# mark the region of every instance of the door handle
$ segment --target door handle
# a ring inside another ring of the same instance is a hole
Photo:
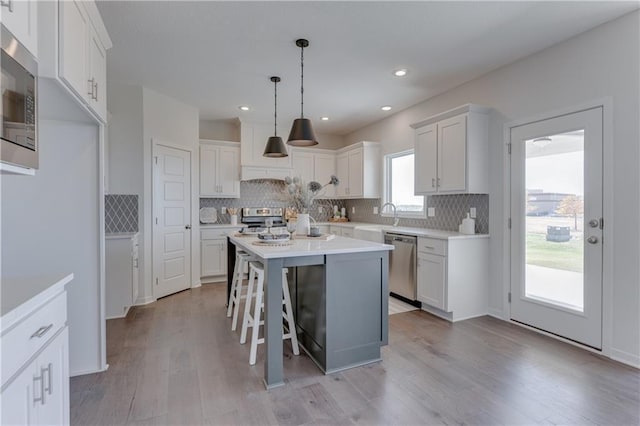
[[[596,244],[598,242],[598,238],[595,236],[590,236],[587,240],[588,243],[592,244]]]
[[[589,221],[589,226],[593,228],[597,228],[599,226],[600,222],[600,221],[596,219],[593,219]]]
[[[189,230],[192,229],[191,225],[185,225],[185,229]]]

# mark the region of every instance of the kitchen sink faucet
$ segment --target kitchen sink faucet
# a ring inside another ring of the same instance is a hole
[[[385,207],[389,205],[390,206],[393,208],[394,220],[393,226],[396,227],[398,226],[399,220],[397,213],[397,210],[396,205],[390,202],[386,202],[388,203],[383,204],[380,210],[380,215],[382,215],[382,213]]]

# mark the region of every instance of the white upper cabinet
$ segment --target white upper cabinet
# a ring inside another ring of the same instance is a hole
[[[426,119],[411,126],[415,129],[415,191],[416,195],[435,194],[476,193],[488,193],[488,138],[489,108],[477,105],[469,104]]]
[[[291,169],[291,155],[280,158],[272,158],[263,156],[264,151],[268,138],[273,136],[274,130],[273,125],[253,123],[241,122],[241,165],[265,168],[270,168]],[[279,127],[278,133],[285,142],[289,131]],[[289,152],[292,148],[287,146]]]
[[[314,168],[315,180],[321,184],[325,185],[330,182],[332,175],[336,175],[336,158],[335,154],[331,152],[332,153],[318,153],[314,154]],[[336,186],[332,185],[325,186],[324,193],[319,197],[330,199],[336,197]]]
[[[240,149],[237,143],[220,141],[213,141],[201,140],[200,153],[200,197],[223,198],[240,198],[240,163],[239,159],[240,153]]]
[[[112,45],[94,1],[61,0],[59,1],[39,2],[39,42],[42,52],[39,65],[41,77],[53,78],[60,82],[103,123],[107,121],[106,85],[106,52]]]
[[[37,0],[7,0],[1,2],[0,15],[2,23],[13,35],[17,39],[29,50],[34,57],[38,58],[38,44],[37,29],[38,25],[37,10]]]
[[[324,186],[326,184],[330,182],[331,176],[336,174],[336,157],[334,151],[320,149],[306,148],[291,148],[289,151],[292,161],[293,168],[292,175],[301,177],[306,182],[315,181]],[[328,185],[323,190],[319,198],[335,198],[336,194],[334,185]]]
[[[381,172],[381,168],[380,147],[378,143],[372,142],[361,142],[341,149],[337,151],[336,162],[336,174],[340,182],[336,189],[338,198],[380,198]]]

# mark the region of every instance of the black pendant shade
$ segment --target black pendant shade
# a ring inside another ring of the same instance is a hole
[[[262,156],[275,158],[286,157],[288,156],[287,149],[285,144],[280,136],[269,136],[264,152]]]
[[[318,144],[311,121],[304,117],[303,107],[304,105],[304,85],[304,48],[309,46],[308,40],[304,39],[298,39],[296,42],[296,46],[301,48],[301,114],[300,118],[295,119],[292,126],[287,143],[288,145],[303,147],[313,146]]]
[[[287,157],[288,155],[286,146],[283,141],[281,137],[277,136],[277,83],[281,81],[280,77],[274,76],[269,79],[274,83],[274,136],[269,137],[264,151],[263,156],[267,157],[276,158]]]
[[[294,146],[298,146],[302,147],[313,146],[318,144],[310,119],[304,118],[298,118],[294,120],[289,136],[287,144]]]

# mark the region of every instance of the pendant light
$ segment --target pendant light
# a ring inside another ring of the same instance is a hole
[[[295,45],[301,48],[301,117],[294,120],[289,136],[287,144],[294,146],[305,147],[316,145],[318,144],[311,122],[309,119],[304,118],[303,106],[304,104],[303,100],[304,90],[303,86],[304,72],[304,48],[309,46],[309,41],[305,39],[298,39]]]
[[[274,84],[274,136],[269,137],[264,151],[263,156],[267,157],[278,158],[283,157],[287,157],[288,155],[286,147],[281,137],[277,136],[277,83],[281,81],[280,77],[273,76],[269,78]]]

